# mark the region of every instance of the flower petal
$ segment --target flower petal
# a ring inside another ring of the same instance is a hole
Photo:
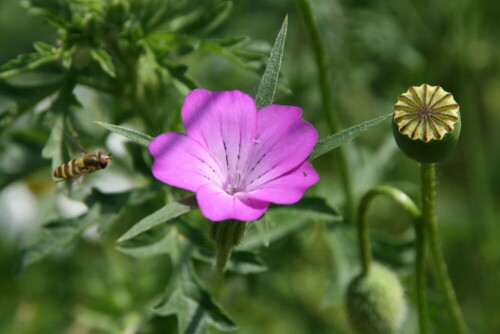
[[[257,139],[258,143],[251,161],[249,170],[246,176],[247,184],[247,191],[251,191],[258,188],[263,184],[280,176],[288,172],[304,162],[311,152],[318,138],[318,133],[311,124],[300,118],[300,108],[289,106],[270,105],[259,110],[258,119]]]
[[[207,218],[213,221],[220,221],[230,219],[235,219],[245,221],[251,221],[260,218],[268,208],[269,202],[259,200],[250,198],[238,198],[223,191],[218,187],[212,184],[205,184],[198,189],[196,193],[198,204],[203,215]]]
[[[187,95],[182,110],[182,117],[187,135],[204,145],[217,159],[222,170],[227,172],[225,176],[234,176],[242,173],[253,150],[257,120],[257,110],[254,100],[248,95],[239,91],[225,91],[213,92],[202,89],[195,89]]]
[[[183,134],[173,132],[169,132],[160,135],[152,140],[149,145],[149,150],[155,160],[152,169],[153,175],[159,180],[170,185],[192,191],[196,191],[200,186],[207,183],[222,184],[220,177],[221,173],[214,159],[206,149],[194,140]]]
[[[308,188],[319,180],[319,176],[313,167],[309,162],[305,161],[300,166],[285,174],[261,185],[259,189],[254,190],[248,193],[249,197],[278,204],[291,204],[299,201]]]

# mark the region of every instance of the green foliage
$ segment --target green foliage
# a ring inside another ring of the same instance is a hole
[[[271,104],[273,102],[280,71],[288,24],[288,17],[286,17],[284,21],[270,55],[269,60],[260,85],[255,98],[256,104],[259,109],[264,106]]]
[[[409,85],[426,81],[446,87],[460,101],[464,130],[456,151],[441,166],[437,205],[450,272],[471,329],[481,334],[500,330],[492,315],[499,312],[496,275],[480,275],[496,270],[499,229],[495,224],[498,177],[491,172],[497,165],[496,114],[498,78],[498,48],[494,4],[467,1],[418,4],[410,1],[370,3],[311,2],[331,68],[333,110],[343,124],[356,124],[338,133],[329,133],[322,113],[311,46],[296,8],[285,3],[169,0],[29,0],[21,2],[33,17],[27,18],[15,0],[0,1],[0,28],[8,38],[0,38],[1,48],[18,55],[9,61],[4,54],[0,66],[0,272],[7,273],[16,267],[17,276],[1,275],[0,332],[8,334],[53,333],[217,333],[237,330],[242,333],[350,333],[341,305],[349,282],[359,271],[354,223],[343,218],[344,206],[336,165],[318,157],[344,145],[356,197],[375,184],[390,183],[417,197],[418,174],[413,163],[398,153],[385,121],[397,94]],[[316,126],[321,137],[309,159],[322,178],[299,203],[287,206],[271,206],[262,219],[251,223],[240,246],[234,250],[223,278],[213,277],[214,247],[193,196],[155,181],[151,174],[151,158],[146,147],[155,135],[167,131],[183,131],[179,112],[185,95],[198,86],[213,90],[240,89],[254,95],[259,107],[272,103],[301,106],[305,118]],[[373,258],[394,268],[408,293],[409,320],[402,325],[402,334],[415,334],[415,296],[411,294],[416,241],[407,215],[380,199],[370,214]],[[85,152],[112,152],[112,164],[77,181],[54,182],[51,177],[54,168]],[[431,285],[427,292],[432,332],[451,333],[448,319],[442,316],[443,304]],[[68,198],[86,207],[74,215]],[[24,224],[13,210],[17,204],[28,217]],[[41,36],[50,27],[52,34]]]
[[[367,121],[349,128],[340,132],[318,141],[314,149],[309,158],[310,162],[311,161],[324,154],[348,142],[363,133],[363,132],[387,119],[389,119],[391,115],[381,116],[372,120]]]

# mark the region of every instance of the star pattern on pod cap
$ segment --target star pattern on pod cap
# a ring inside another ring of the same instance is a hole
[[[454,131],[456,123],[459,121],[459,106],[454,99],[451,93],[446,92],[439,86],[430,86],[424,83],[423,85],[410,87],[406,93],[400,95],[397,102],[394,106],[394,120],[400,133],[405,135],[414,140],[420,140],[427,143],[432,140],[441,140],[445,135]]]

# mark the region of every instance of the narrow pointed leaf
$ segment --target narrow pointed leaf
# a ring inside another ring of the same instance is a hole
[[[288,17],[285,18],[275,43],[271,51],[270,57],[260,84],[255,98],[256,104],[259,109],[267,105],[272,104],[278,81],[281,65],[287,30]]]
[[[153,137],[147,135],[124,127],[107,123],[96,121],[95,123],[111,131],[121,135],[139,144],[147,147],[148,146],[150,141],[153,140]]]
[[[116,76],[114,63],[113,65],[111,56],[103,49],[91,49],[90,53],[92,58],[97,61],[103,71],[113,78]]]
[[[122,242],[132,238],[161,224],[188,212],[193,209],[197,207],[195,196],[190,196],[185,198],[167,205],[141,220],[131,228],[124,234],[118,239],[118,242]]]
[[[317,142],[314,149],[309,158],[309,162],[324,154],[346,143],[355,138],[373,126],[377,125],[385,120],[390,118],[393,114],[388,114],[359,124],[325,138]]]

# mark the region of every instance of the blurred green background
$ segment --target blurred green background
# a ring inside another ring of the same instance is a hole
[[[331,1],[317,0],[312,3],[330,58],[334,89],[331,93],[343,128],[390,112],[397,96],[411,86],[423,84],[439,85],[453,94],[460,106],[463,122],[461,138],[457,150],[438,167],[438,220],[444,251],[457,295],[472,334],[500,333],[500,226],[500,135],[500,29],[498,4],[492,0],[426,1]],[[45,219],[76,204],[60,202],[51,178],[50,162],[42,160],[40,150],[31,153],[37,167],[32,174],[2,183],[0,195],[0,334],[53,333],[115,333],[112,323],[134,323],[136,304],[144,304],[163,287],[167,274],[163,257],[138,261],[116,252],[112,242],[99,240],[96,233],[88,232],[80,241],[17,275],[12,274],[21,249],[29,243]],[[219,300],[240,327],[239,333],[348,333],[335,286],[336,253],[346,251],[346,259],[356,264],[357,258],[336,241],[334,230],[318,224],[292,234],[260,251],[270,269],[262,274],[228,277],[226,290],[219,293]],[[235,1],[231,19],[218,34],[222,36],[245,35],[272,45],[285,15],[290,17],[282,69],[292,93],[278,92],[275,103],[301,106],[306,119],[315,124],[322,137],[329,135],[322,112],[314,57],[306,30],[296,2],[287,0],[253,1]],[[382,183],[393,184],[418,199],[418,166],[397,150],[387,122],[345,145],[358,199],[371,185]],[[27,13],[16,0],[1,0],[0,5],[0,65],[22,53],[31,52],[34,41],[53,43],[57,37],[54,29],[38,18]],[[260,75],[245,71],[217,55],[202,52],[182,59],[201,86],[211,90],[238,89],[255,96]],[[405,235],[410,224],[405,214],[388,201],[378,199],[368,215],[381,235]],[[323,180],[308,192],[325,197],[331,205],[342,206],[342,195],[336,170],[330,154],[314,162]],[[175,317],[154,318],[140,333],[176,333]],[[434,282],[429,281],[430,311],[435,323],[445,322]],[[406,283],[411,283],[409,259],[395,267]],[[411,312],[402,333],[415,333],[415,315]],[[13,149],[12,143],[1,133],[1,154]],[[118,171],[125,189],[133,184],[126,173]],[[0,91],[0,113],[9,104]],[[15,159],[0,164],[15,169]],[[23,127],[22,120],[12,126]]]

